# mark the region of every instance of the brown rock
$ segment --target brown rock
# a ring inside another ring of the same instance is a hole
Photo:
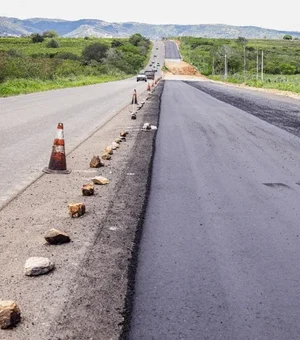
[[[82,188],[82,194],[85,196],[89,196],[94,195],[94,185],[91,183],[87,183],[89,184],[84,184]]]
[[[111,155],[113,154],[113,150],[111,146],[107,146],[105,149],[105,153],[106,152]]]
[[[52,228],[46,233],[44,237],[47,242],[52,245],[54,245],[66,243],[70,242],[70,237],[65,233],[56,229]]]
[[[126,137],[128,133],[129,135],[129,132],[127,131],[121,131],[120,134],[121,137]]]
[[[110,160],[111,159],[111,155],[108,153],[106,152],[101,156],[103,160]]]
[[[18,307],[14,301],[9,300],[7,301],[0,301],[0,328],[3,329],[11,328],[15,326],[20,321],[21,315],[19,307]]]
[[[69,204],[68,207],[69,213],[72,218],[76,218],[81,216],[85,214],[85,205],[82,203],[75,203],[73,204]]]
[[[104,164],[101,160],[99,156],[93,156],[92,160],[90,162],[90,167],[93,168],[98,168],[102,166],[104,166]]]

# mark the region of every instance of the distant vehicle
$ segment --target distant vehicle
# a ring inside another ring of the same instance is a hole
[[[156,47],[156,50],[158,50],[158,47]]]
[[[141,81],[145,81],[146,83],[147,79],[147,76],[145,72],[140,72],[137,76],[136,80],[138,81],[136,82]]]
[[[157,57],[157,55],[154,55],[154,57]]]
[[[151,70],[147,70],[146,69],[145,74],[147,77],[147,79],[153,79],[154,81],[155,75],[155,71]]]

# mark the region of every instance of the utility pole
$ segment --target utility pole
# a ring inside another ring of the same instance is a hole
[[[227,63],[227,56],[225,52],[225,75],[224,76],[226,80],[228,76]]]
[[[257,51],[256,66],[256,80],[258,80],[259,66],[259,60],[258,49],[257,47]]]
[[[261,62],[261,79],[263,82],[263,75],[264,61],[264,54],[262,49]]]
[[[244,83],[246,80],[246,43],[244,40],[244,47],[243,45],[244,53]]]

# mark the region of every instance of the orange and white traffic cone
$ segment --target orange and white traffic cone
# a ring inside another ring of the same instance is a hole
[[[51,157],[50,156],[49,166],[43,169],[43,172],[51,174],[53,173],[56,174],[62,173],[60,174],[68,174],[72,171],[71,170],[67,170],[66,164],[65,147],[64,140],[63,123],[58,123],[57,129],[57,133],[56,138],[55,138],[53,143]]]
[[[131,104],[138,104],[137,98],[136,89],[134,89],[134,94],[133,92],[132,100]]]
[[[151,90],[150,83],[148,81],[147,87],[147,91],[150,92]]]

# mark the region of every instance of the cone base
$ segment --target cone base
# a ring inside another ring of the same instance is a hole
[[[42,171],[49,174],[70,174],[72,170],[68,169],[64,170],[54,170],[50,169],[47,167],[45,167]]]

